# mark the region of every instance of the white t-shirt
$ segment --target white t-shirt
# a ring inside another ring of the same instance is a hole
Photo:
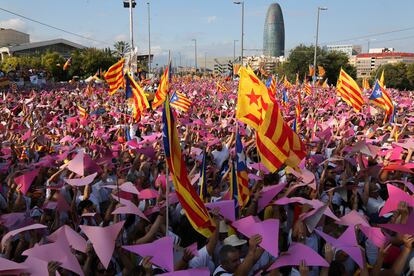
[[[224,270],[221,265],[219,266],[215,269],[215,270],[213,274],[213,276],[215,276],[220,272],[224,272],[219,275],[221,276],[232,276],[233,274],[234,273],[229,273]]]
[[[218,169],[219,167],[219,170],[222,166],[225,160],[227,160],[229,156],[229,150],[226,144],[223,146],[221,151],[215,150],[212,151],[212,156],[213,154],[214,161]]]
[[[208,267],[210,271],[210,273],[214,271],[214,264],[212,263],[212,259],[208,252],[206,248],[206,246],[205,246],[198,250],[198,252],[199,256],[196,256],[191,259],[189,263],[189,268],[197,268]]]

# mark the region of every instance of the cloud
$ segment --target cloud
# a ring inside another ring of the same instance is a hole
[[[29,28],[24,21],[18,18],[13,18],[11,19],[0,21],[0,27],[3,28],[8,28],[13,29],[24,32],[28,32],[29,30]]]
[[[210,24],[215,22],[217,18],[217,16],[210,16],[208,17],[207,18],[207,23]]]
[[[128,36],[124,34],[117,34],[119,35],[115,36],[114,41],[129,41],[129,36]]]

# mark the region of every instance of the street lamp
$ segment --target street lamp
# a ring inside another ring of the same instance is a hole
[[[192,39],[193,42],[194,40],[195,45],[194,43],[195,49],[195,70],[197,73],[197,41],[196,39]]]
[[[148,52],[148,75],[152,74],[151,73],[151,37],[150,20],[150,4],[151,3],[147,2],[148,10]]]
[[[129,8],[130,26],[130,32],[131,48],[134,49],[133,31],[133,14],[132,9],[135,8],[136,4],[136,1],[134,0],[124,0],[123,2],[124,8]]]
[[[316,61],[317,55],[317,47],[318,43],[319,25],[319,17],[320,11],[325,11],[329,9],[326,7],[318,7],[317,10],[317,20],[316,37],[315,43],[314,56],[314,63],[313,61],[314,68],[313,77],[313,84],[314,84],[316,80],[316,76],[317,64],[316,65],[317,59]]]
[[[243,66],[243,56],[244,38],[244,1],[234,1],[233,3],[237,5],[241,5],[241,63]]]
[[[233,64],[235,62],[236,58],[235,59],[236,46],[236,42],[238,42],[238,40],[234,40],[233,51]]]

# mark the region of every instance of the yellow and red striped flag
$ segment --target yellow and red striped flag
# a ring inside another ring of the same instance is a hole
[[[300,90],[298,90],[297,97],[297,103],[295,109],[296,118],[296,122],[299,124],[301,121],[300,115],[301,113],[301,94]]]
[[[309,76],[313,76],[315,72],[315,70],[314,65],[311,65],[310,63],[309,68]]]
[[[133,119],[134,117],[135,121],[139,121],[141,113],[148,108],[149,108],[149,104],[147,99],[143,90],[133,78],[127,73],[125,76],[126,83],[125,90],[126,88],[126,93],[132,95],[131,100],[132,98],[133,115]]]
[[[363,89],[368,90],[370,89],[370,86],[367,78],[364,78],[362,82],[362,85]]]
[[[306,81],[304,87],[304,88],[306,95],[311,96],[312,94],[312,88],[309,82]]]
[[[288,81],[286,76],[284,76],[284,86],[286,89],[290,89],[293,88],[293,85]]]
[[[65,71],[68,70],[71,65],[72,61],[72,57],[69,57],[63,66],[63,70]]]
[[[325,69],[321,66],[318,66],[318,73],[319,77],[323,77],[326,73]]]
[[[123,88],[125,84],[124,81],[124,77],[123,68],[125,63],[125,59],[123,58],[118,61],[118,62],[111,66],[108,70],[104,75],[104,77],[109,86],[109,92],[111,95],[115,93],[118,89]]]
[[[78,111],[80,118],[87,118],[88,116],[87,110],[80,105],[78,103],[77,108],[78,106]]]
[[[339,95],[349,106],[353,107],[356,112],[360,111],[364,102],[363,100],[361,91],[357,83],[341,68],[341,69],[337,84],[337,91]]]
[[[172,94],[171,98],[170,103],[171,106],[184,112],[187,112],[190,107],[192,102],[182,93],[177,91],[176,91]]]
[[[297,166],[301,160],[305,155],[304,147],[299,137],[284,121],[277,103],[272,102],[267,92],[266,87],[257,77],[252,71],[242,67],[239,71],[240,78],[236,118],[252,127],[256,130],[256,145],[262,162],[270,172],[274,172],[284,164],[288,164],[293,167]]]
[[[182,206],[189,221],[195,230],[206,237],[210,237],[215,229],[215,226],[204,204],[189,180],[184,159],[182,158],[180,142],[174,116],[170,107],[168,97],[166,97],[163,112],[163,140],[165,155],[176,193],[179,201]]]
[[[171,63],[169,63],[169,64],[166,68],[162,77],[160,83],[156,92],[154,98],[152,105],[153,110],[154,110],[159,106],[164,103],[164,102],[169,91],[171,68]]]
[[[225,86],[221,85],[219,81],[217,81],[216,84],[218,92],[228,92],[228,90]]]

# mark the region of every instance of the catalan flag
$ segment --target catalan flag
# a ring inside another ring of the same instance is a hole
[[[72,61],[72,57],[69,57],[63,66],[63,70],[65,71],[68,70],[71,65]]]
[[[217,81],[216,84],[218,93],[219,92],[227,92],[228,90],[226,87],[219,83],[221,82]]]
[[[318,73],[319,77],[323,77],[326,73],[325,69],[321,66],[318,66]]]
[[[127,95],[131,95],[132,101],[133,113],[133,117],[135,121],[139,121],[140,119],[141,113],[148,108],[149,108],[149,104],[147,99],[143,90],[130,75],[128,72],[126,75],[125,73],[125,90]]]
[[[171,106],[184,112],[187,112],[190,107],[192,102],[182,93],[177,91],[173,93],[171,97],[170,104]]]
[[[202,164],[200,173],[199,186],[199,195],[202,201],[205,202],[207,197],[208,192],[207,190],[206,171],[206,153],[204,150],[203,155]]]
[[[309,76],[313,77],[312,76],[314,75],[315,71],[314,65],[309,65]]]
[[[362,82],[362,86],[364,90],[365,89],[367,92],[370,88],[370,86],[367,78],[364,78]]]
[[[237,180],[236,167],[234,161],[232,161],[232,166],[230,174],[230,180],[229,199],[234,201],[235,211],[235,215],[237,219],[239,216],[240,211],[239,204],[239,200]]]
[[[287,79],[285,75],[284,77],[284,86],[286,89],[290,89],[294,87],[293,86]]]
[[[312,94],[312,87],[309,82],[305,82],[304,87],[304,88],[306,95],[311,96]]]
[[[284,164],[286,164],[292,167],[296,167],[305,156],[304,146],[299,137],[284,121],[281,113],[277,104],[270,103],[266,112],[265,117],[256,134],[256,146],[262,162],[270,172],[274,172]]]
[[[353,107],[356,112],[360,111],[364,102],[362,96],[361,91],[357,83],[341,68],[341,69],[337,84],[337,91],[339,95],[348,105]]]
[[[369,99],[371,103],[372,103],[381,108],[385,110],[387,115],[392,116],[394,109],[393,111],[394,106],[392,101],[389,95],[386,91],[381,85],[379,81],[377,80],[372,92],[372,93]]]
[[[299,73],[296,73],[296,81],[295,82],[296,88],[298,88],[300,84],[299,81]]]
[[[88,116],[87,110],[80,105],[76,106],[78,107],[78,111],[80,118],[87,118]]]
[[[237,130],[236,141],[236,171],[237,181],[238,201],[238,205],[242,208],[249,202],[250,193],[248,184],[248,180],[249,182],[246,163],[246,158],[243,150],[243,146],[241,140],[240,134]]]
[[[296,120],[299,124],[301,121],[301,116],[300,118],[301,110],[301,94],[300,90],[298,90],[297,97],[297,103],[295,107]]]
[[[288,98],[287,93],[285,88],[283,88],[282,91],[282,99],[281,103],[283,107],[287,107],[288,105]]]
[[[119,89],[124,87],[124,75],[123,68],[125,63],[125,59],[123,58],[118,61],[118,62],[111,66],[108,70],[104,75],[104,77],[109,86],[109,92],[111,95],[113,94]]]
[[[152,104],[152,107],[154,110],[164,102],[168,93],[169,93],[169,89],[171,77],[171,60],[166,68],[162,77],[159,85],[154,97],[154,100]]]
[[[215,227],[204,204],[192,185],[188,177],[184,160],[182,157],[181,152],[180,142],[174,116],[171,109],[168,97],[166,97],[163,112],[163,141],[165,153],[165,156],[170,173],[171,173],[174,186],[178,199],[184,210],[187,217],[193,228],[205,237],[210,237],[213,232]]]

